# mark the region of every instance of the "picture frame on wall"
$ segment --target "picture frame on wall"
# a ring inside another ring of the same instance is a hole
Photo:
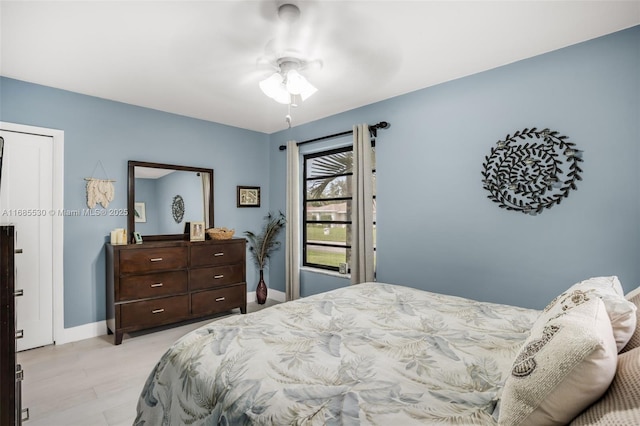
[[[134,205],[134,210],[135,222],[140,223],[146,223],[146,210],[145,203],[143,202],[135,202]]]
[[[260,207],[260,186],[237,186],[237,207]]]
[[[190,222],[190,241],[204,241],[205,239],[205,224],[202,220],[197,222]]]

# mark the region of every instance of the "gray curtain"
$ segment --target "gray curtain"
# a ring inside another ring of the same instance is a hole
[[[287,175],[286,198],[286,212],[287,224],[285,230],[285,246],[286,288],[286,301],[298,299],[300,295],[300,200],[299,149],[295,141],[289,141],[287,144]]]
[[[351,284],[374,281],[373,222],[373,203],[371,143],[368,124],[361,124],[353,127],[353,188],[352,211],[352,240],[351,263]]]
[[[205,224],[205,229],[209,228],[213,225],[209,223],[210,190],[210,181],[213,179],[210,179],[209,173],[200,173],[202,182],[203,194],[203,212]]]

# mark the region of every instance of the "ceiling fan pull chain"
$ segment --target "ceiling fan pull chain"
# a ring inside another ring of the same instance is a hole
[[[291,104],[289,104],[287,105],[288,109],[288,113],[285,117],[285,120],[290,130],[292,122],[291,113]]]

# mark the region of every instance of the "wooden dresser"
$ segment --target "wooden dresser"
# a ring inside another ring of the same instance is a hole
[[[121,344],[124,333],[206,316],[238,308],[246,314],[246,240],[241,237],[228,240],[210,240],[201,242],[175,241],[146,242],[142,244],[116,245],[107,244],[106,252],[107,298],[107,324],[109,333],[115,335],[115,345]]]
[[[15,250],[15,230],[13,225],[2,225],[0,229],[0,425],[5,426],[21,425],[23,420],[28,420],[28,413],[26,418],[22,418],[23,411],[21,405],[21,384],[23,373],[21,366],[17,364],[16,349],[16,339],[18,335],[16,328],[15,303],[15,298],[18,294],[15,288],[15,262],[14,258]]]

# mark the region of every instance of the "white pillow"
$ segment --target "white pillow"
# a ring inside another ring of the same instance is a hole
[[[617,358],[617,348],[609,318],[603,301],[598,298],[592,299],[568,308],[560,315],[547,316],[544,312],[533,325],[531,334],[515,360],[510,374],[507,378],[501,395],[499,417],[499,425],[565,425],[603,394],[615,377]]]
[[[616,276],[590,278],[575,284],[566,291],[554,299],[544,310],[548,318],[562,314],[565,310],[597,297],[603,300],[610,319],[618,351],[622,350],[634,333],[636,326],[636,306],[632,303],[625,299],[621,284]]]
[[[621,353],[626,352],[632,349],[640,347],[640,309],[636,309],[636,328],[633,334],[629,340],[627,344],[620,352]],[[634,304],[638,308],[640,308],[640,287],[637,288],[628,293],[624,298]]]

